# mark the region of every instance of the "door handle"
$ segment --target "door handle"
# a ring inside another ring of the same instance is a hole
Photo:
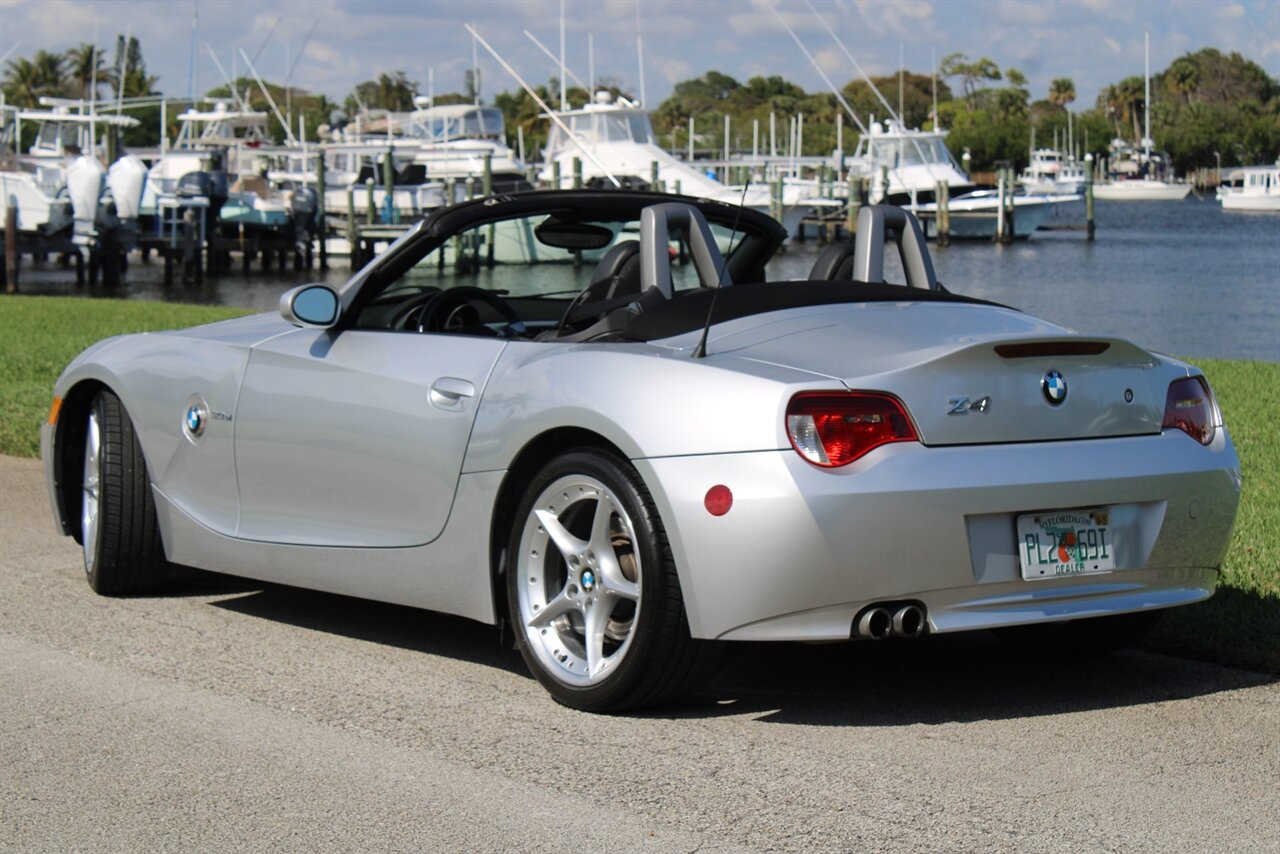
[[[443,377],[436,380],[430,387],[429,396],[430,403],[437,408],[445,410],[458,411],[465,408],[467,400],[474,397],[476,393],[475,386],[470,382],[456,377]]]

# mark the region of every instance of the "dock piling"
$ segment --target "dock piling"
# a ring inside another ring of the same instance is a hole
[[[317,158],[316,177],[317,195],[316,202],[316,211],[317,237],[319,244],[319,264],[321,270],[328,270],[327,237],[327,220],[325,206],[326,180],[326,165],[322,149]]]
[[[18,292],[18,259],[17,246],[18,212],[16,204],[9,204],[6,211],[4,272],[6,293],[13,294]]]

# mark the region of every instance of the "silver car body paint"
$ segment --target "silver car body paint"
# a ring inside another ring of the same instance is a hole
[[[698,332],[642,343],[559,343],[403,332],[299,330],[270,314],[176,332],[120,337],[92,347],[70,364],[53,390],[62,399],[80,382],[98,382],[116,391],[136,425],[150,472],[166,551],[174,562],[276,582],[428,608],[490,622],[496,619],[490,546],[495,506],[504,477],[520,450],[548,431],[569,427],[596,433],[631,460],[651,492],[670,539],[694,636],[757,640],[848,639],[854,615],[871,602],[911,600],[926,605],[931,631],[939,632],[1113,613],[1192,602],[1212,594],[1239,496],[1239,461],[1224,428],[1206,448],[1178,430],[1160,431],[1165,392],[1190,366],[1113,338],[1099,357],[1000,358],[994,344],[1080,338],[1070,330],[1000,307],[920,301],[843,304],[771,312],[715,325],[703,360],[691,358]],[[846,388],[891,392],[906,404],[923,442],[888,445],[841,469],[815,468],[791,449],[783,421],[788,401],[797,391]],[[1112,508],[1123,541],[1113,573],[1026,582],[1019,575],[1014,519],[1021,513],[1080,507]],[[193,395],[229,418],[210,421],[198,443],[184,432],[184,415]],[[1072,392],[1059,408],[1044,404],[1038,382],[1052,368],[1067,376]],[[702,505],[709,487],[726,484],[734,494],[731,512],[713,517]],[[948,400],[990,398],[983,413],[948,418]],[[55,512],[52,426],[41,436]],[[365,269],[340,295],[347,306]]]

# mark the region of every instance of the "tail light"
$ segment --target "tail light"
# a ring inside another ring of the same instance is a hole
[[[1175,428],[1181,430],[1204,445],[1212,443],[1216,433],[1216,406],[1211,390],[1203,376],[1191,376],[1170,383],[1166,399],[1162,428]]]
[[[853,462],[879,446],[895,442],[918,441],[918,435],[902,403],[892,395],[868,392],[801,392],[792,398],[786,411],[786,425],[789,438],[795,450],[809,462],[826,467],[837,467]]]

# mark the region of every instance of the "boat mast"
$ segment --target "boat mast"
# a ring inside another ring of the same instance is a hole
[[[1151,96],[1150,85],[1149,54],[1149,31],[1144,30],[1144,138],[1142,142],[1147,163],[1149,169],[1152,142],[1150,124],[1150,100]]]

